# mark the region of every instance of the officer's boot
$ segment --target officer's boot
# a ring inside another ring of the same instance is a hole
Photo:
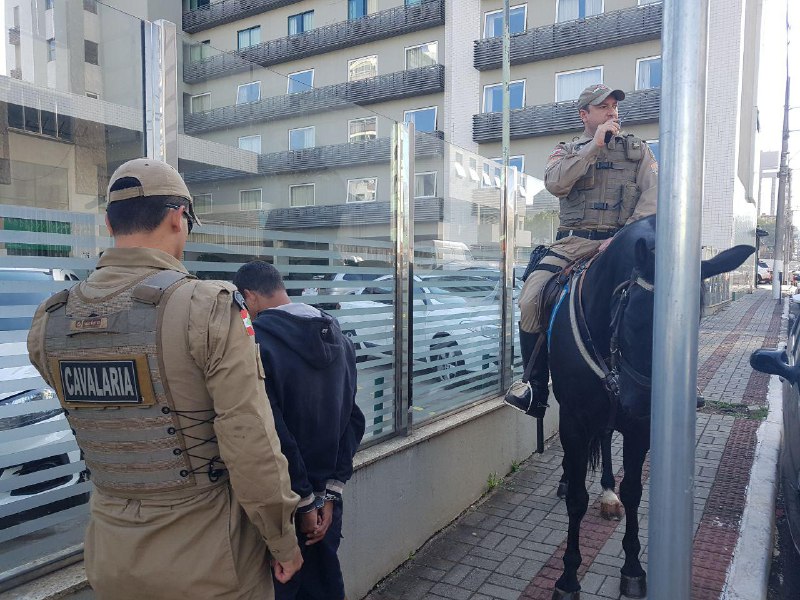
[[[543,417],[548,406],[549,386],[548,352],[545,333],[527,333],[520,328],[520,348],[526,373],[528,374],[527,385],[521,386],[513,386],[505,396],[505,402],[511,406],[531,416],[538,417]]]

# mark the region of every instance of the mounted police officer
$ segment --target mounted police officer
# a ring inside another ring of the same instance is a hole
[[[189,233],[197,223],[189,190],[175,169],[159,160],[136,159],[119,166],[110,180],[106,221],[116,246],[105,251],[89,279],[49,299],[37,309],[28,339],[30,358],[45,380],[56,390],[91,474],[94,487],[85,544],[86,574],[98,598],[119,600],[192,598],[261,599],[274,597],[268,558],[271,553],[277,579],[287,581],[302,565],[292,518],[299,497],[291,491],[287,462],[281,451],[264,385],[264,374],[245,305],[232,283],[196,280],[180,262]]]
[[[545,317],[541,306],[543,290],[552,277],[569,264],[604,248],[616,232],[626,224],[656,213],[658,165],[646,142],[620,129],[617,104],[626,97],[623,91],[596,84],[585,88],[578,99],[578,111],[585,128],[583,134],[571,143],[560,142],[549,157],[545,172],[545,187],[560,200],[560,224],[555,242],[528,275],[519,298],[520,316],[520,345],[533,400],[520,406],[512,394],[505,398],[513,406],[535,416],[543,416],[547,404],[549,375]]]

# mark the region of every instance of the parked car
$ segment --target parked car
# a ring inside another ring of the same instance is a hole
[[[753,368],[762,372],[781,376],[783,380],[783,445],[780,461],[780,474],[786,513],[792,539],[796,550],[800,555],[800,295],[795,295],[790,304],[788,343],[786,348],[756,350],[751,356],[750,363]]]
[[[0,365],[8,364],[0,369],[0,474],[0,508],[42,494],[77,484],[85,478],[78,468],[60,469],[53,476],[47,477],[48,470],[80,462],[80,452],[53,389],[42,384],[37,371],[27,360],[25,333],[30,327],[34,308],[50,295],[49,291],[23,291],[9,288],[8,284],[19,282],[73,281],[71,270],[0,268],[0,331],[10,333],[6,338],[15,341],[0,342]],[[82,494],[18,512],[9,507],[1,512],[0,529],[87,501],[88,495]]]
[[[756,280],[757,284],[772,283],[773,277],[773,269],[769,266],[767,262],[763,260],[758,260],[757,275]]]
[[[468,304],[465,299],[444,289],[426,286],[422,278],[416,277],[413,298],[414,359],[418,367],[432,370],[440,380],[450,380],[464,373],[479,371],[497,363],[499,351],[499,312],[495,306],[487,306],[482,309]],[[394,351],[394,281],[392,276],[381,276],[368,286],[352,290],[341,299],[336,314],[343,331],[353,339],[360,356],[370,358],[384,358]]]

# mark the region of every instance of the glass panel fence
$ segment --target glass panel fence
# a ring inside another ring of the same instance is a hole
[[[12,576],[28,566],[79,551],[88,512],[87,505],[90,487],[82,457],[52,389],[47,387],[27,358],[26,338],[35,308],[44,298],[88,276],[102,250],[110,245],[104,222],[105,194],[109,176],[122,161],[143,156],[142,107],[141,21],[97,3],[95,11],[85,11],[82,3],[57,0],[48,8],[44,3],[22,3],[18,43],[12,46],[11,77],[0,77],[0,589],[6,587]]]

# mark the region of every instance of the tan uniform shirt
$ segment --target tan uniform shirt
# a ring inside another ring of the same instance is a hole
[[[85,558],[87,574],[98,598],[121,600],[130,598],[167,599],[188,598],[261,599],[273,597],[268,551],[279,561],[289,561],[298,551],[292,515],[299,499],[291,490],[286,460],[281,451],[263,381],[263,371],[254,338],[248,335],[231,293],[235,289],[230,283],[192,280],[182,285],[167,299],[160,334],[164,370],[176,411],[208,410],[211,404],[216,415],[214,426],[219,452],[231,479],[222,485],[205,484],[176,493],[137,493],[135,499],[118,497],[96,489],[92,496],[91,519],[86,535]],[[187,272],[181,262],[160,250],[142,248],[126,249],[111,248],[104,253],[94,274],[80,284],[83,295],[94,298],[111,296],[161,268]],[[50,385],[54,384],[46,365],[43,342],[47,316],[42,305],[36,312],[28,340],[30,360]]]
[[[545,188],[556,197],[562,198],[568,195],[577,181],[586,174],[590,166],[602,158],[604,147],[597,146],[592,137],[583,134],[573,142],[558,144],[548,159],[545,172]],[[644,143],[644,156],[639,162],[636,175],[636,184],[641,193],[633,213],[625,224],[633,222],[656,212],[658,176],[658,165],[649,147]]]

